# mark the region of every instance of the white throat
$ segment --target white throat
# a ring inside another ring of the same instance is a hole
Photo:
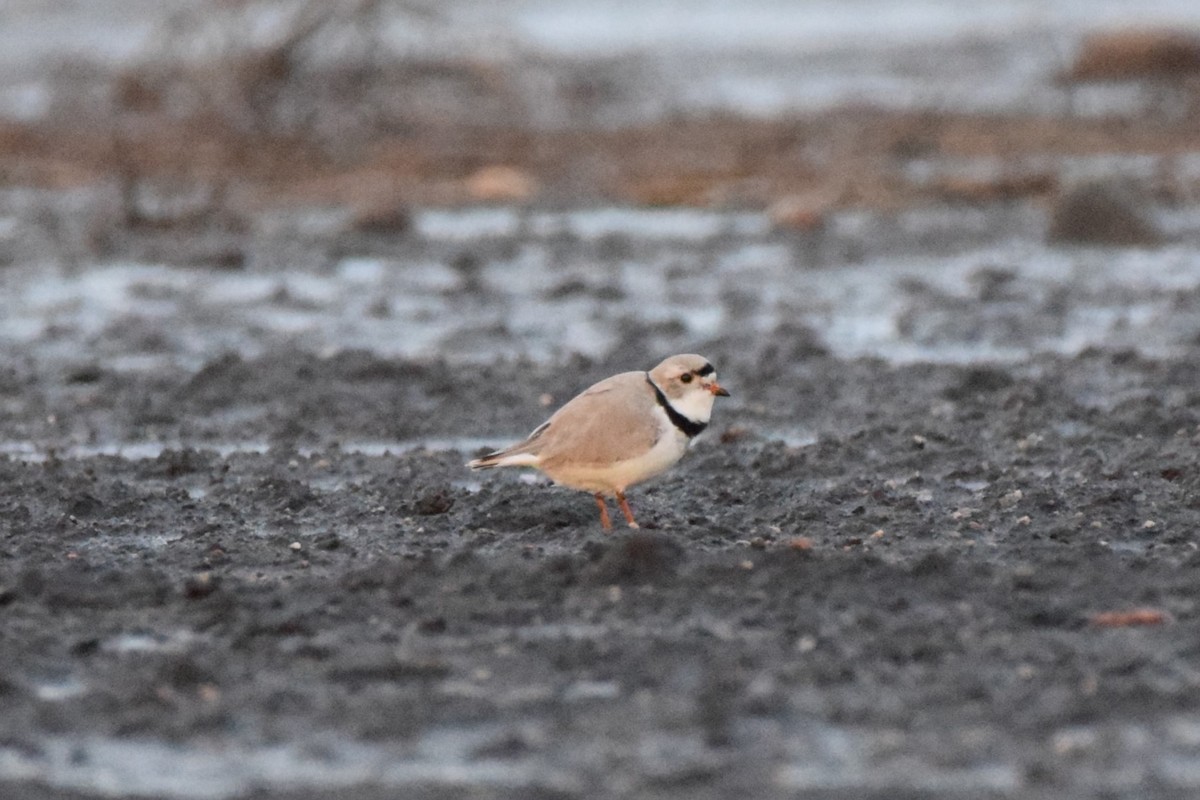
[[[693,422],[702,423],[709,423],[715,399],[715,396],[706,390],[697,389],[687,392],[682,398],[667,398],[667,400],[677,412]]]

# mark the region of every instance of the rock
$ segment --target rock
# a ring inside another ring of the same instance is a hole
[[[365,203],[354,210],[348,225],[351,230],[360,233],[376,235],[391,235],[407,233],[412,227],[412,216],[410,211],[405,205],[395,202],[379,202],[375,203]]]
[[[1102,180],[1081,184],[1065,191],[1054,201],[1047,238],[1052,243],[1134,246],[1153,246],[1162,244],[1165,238],[1163,233],[1146,211],[1143,203],[1130,189],[1113,180]]]
[[[426,492],[415,501],[414,509],[417,514],[423,516],[430,516],[443,514],[449,511],[454,505],[454,498],[447,488],[438,488]]]
[[[813,193],[788,195],[777,200],[767,210],[768,217],[776,228],[807,232],[823,228],[834,204],[825,193]]]
[[[523,202],[532,197],[537,191],[537,182],[528,173],[512,167],[496,165],[482,168],[471,175],[466,182],[467,192],[473,200],[487,202]]]
[[[182,591],[184,596],[189,599],[201,599],[209,596],[220,587],[220,577],[213,576],[211,572],[202,572],[189,577],[184,583]]]
[[[1008,371],[1000,367],[981,365],[964,369],[958,380],[944,389],[942,395],[948,399],[955,400],[964,400],[979,395],[992,393],[1008,387],[1014,383],[1014,379]]]
[[[1149,79],[1176,79],[1200,73],[1200,34],[1172,29],[1144,29],[1102,32],[1096,33],[1084,39],[1072,65],[1064,77],[1067,81],[1115,81]]]

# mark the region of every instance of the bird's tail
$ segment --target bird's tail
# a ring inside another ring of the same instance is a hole
[[[535,452],[540,446],[539,439],[551,425],[548,420],[537,428],[523,441],[504,449],[498,450],[468,462],[466,466],[474,470],[478,470],[509,466],[537,466],[539,461],[538,457]]]
[[[536,466],[538,462],[537,456],[528,452],[514,452],[515,447],[491,453],[468,462],[467,466],[473,470],[479,470],[510,466]]]

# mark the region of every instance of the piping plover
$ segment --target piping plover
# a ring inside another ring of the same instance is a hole
[[[665,471],[681,458],[692,439],[707,427],[716,396],[730,396],[717,382],[714,366],[700,355],[686,354],[669,357],[648,372],[636,371],[622,373],[600,381],[573,398],[521,442],[467,463],[472,470],[509,466],[534,466],[558,484],[593,493],[604,529],[612,528],[605,498],[614,496],[631,529],[638,527],[625,496],[626,488]]]

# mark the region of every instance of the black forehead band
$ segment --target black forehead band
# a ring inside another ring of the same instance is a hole
[[[706,376],[715,372],[715,369],[711,363],[706,363],[700,368],[694,371],[696,375],[702,377]]]

